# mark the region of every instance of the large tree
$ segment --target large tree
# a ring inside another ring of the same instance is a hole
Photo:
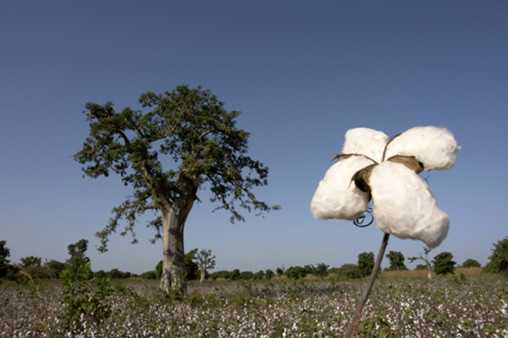
[[[153,219],[146,224],[156,230],[156,238],[163,237],[163,270],[161,278],[161,288],[168,293],[172,291],[179,294],[185,292],[184,253],[184,226],[201,187],[207,187],[211,193],[211,199],[217,206],[230,212],[232,221],[244,219],[239,210],[265,212],[274,208],[257,198],[251,189],[267,184],[268,168],[247,154],[249,134],[235,125],[240,112],[226,110],[222,102],[207,89],[178,86],[175,90],[158,94],[151,92],[140,95],[141,110],[127,108],[115,110],[112,103],[101,104],[87,103],[85,113],[91,130],[81,150],[74,157],[82,164],[85,175],[95,178],[115,173],[119,175],[124,185],[132,186],[132,196],[115,208],[110,222],[98,235],[102,241],[101,249],[106,250],[107,240],[110,234],[116,231],[121,222],[125,222],[121,234],[131,233],[135,242],[134,227],[139,216],[152,211]]]

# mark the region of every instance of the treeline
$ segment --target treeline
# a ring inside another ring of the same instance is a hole
[[[215,268],[215,257],[210,250],[201,250],[195,249],[188,252],[185,256],[185,276],[187,280],[207,279],[218,280],[269,280],[273,278],[301,279],[308,276],[321,277],[329,276],[339,279],[349,279],[362,278],[370,275],[374,266],[374,252],[363,252],[359,254],[356,264],[345,264],[339,267],[331,267],[323,263],[299,266],[279,267],[274,270],[269,269],[256,271],[243,271],[239,269],[215,271],[210,274],[208,270]],[[29,256],[21,258],[19,263],[12,265],[9,259],[11,253],[5,241],[0,241],[0,277],[14,280],[26,278],[41,278],[54,279],[61,278],[63,272],[69,265],[74,257],[83,257],[89,243],[83,239],[68,246],[69,259],[64,262],[53,260],[42,261],[41,257]],[[425,269],[437,274],[453,273],[457,265],[453,258],[453,254],[449,252],[442,252],[436,255],[431,259],[428,255],[430,251],[425,251],[426,254],[407,258],[412,263],[420,261],[423,263],[416,265],[415,270]],[[508,236],[502,240],[496,242],[488,263],[484,268],[485,271],[495,273],[508,273]],[[100,270],[92,273],[93,277],[117,279],[137,277],[148,279],[160,279],[162,272],[162,263],[160,260],[152,270],[139,274],[122,271],[115,268],[108,271]],[[405,263],[406,259],[402,253],[397,251],[390,251],[386,256],[390,265],[384,271],[403,271],[408,269]],[[482,266],[478,261],[470,258],[465,260],[460,266],[466,268]]]
[[[62,278],[62,274],[70,264],[73,258],[83,256],[88,248],[88,241],[83,239],[68,246],[69,259],[63,262],[51,259],[43,261],[41,257],[33,256],[22,257],[18,263],[11,263],[9,258],[10,256],[10,250],[6,245],[6,241],[0,241],[0,278],[4,278],[12,280],[17,280],[29,278],[48,279],[58,279]],[[137,274],[121,271],[115,268],[109,271],[100,270],[96,272],[91,272],[93,277],[106,278],[123,278],[136,277]],[[87,262],[90,259],[86,258]]]

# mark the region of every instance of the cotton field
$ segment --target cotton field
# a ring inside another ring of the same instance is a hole
[[[356,300],[365,282],[317,280],[281,280],[240,282],[212,281],[191,286],[189,295],[183,300],[167,300],[160,295],[155,281],[131,280],[115,287],[116,291],[106,300],[111,304],[112,314],[109,318],[98,321],[81,317],[81,330],[72,332],[65,328],[61,319],[61,286],[56,282],[38,283],[21,286],[5,282],[0,285],[0,337],[262,337],[336,337],[342,335],[352,314]],[[498,276],[484,275],[477,277],[467,277],[456,275],[449,277],[437,277],[431,280],[416,278],[381,278],[376,285],[364,311],[359,333],[360,337],[508,337],[508,280]]]

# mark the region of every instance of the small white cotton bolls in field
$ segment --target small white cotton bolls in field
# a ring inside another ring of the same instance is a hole
[[[424,165],[424,170],[447,169],[453,166],[456,160],[457,154],[460,148],[452,133],[445,128],[428,126],[424,127],[415,127],[408,130],[396,137],[389,143],[387,147],[385,159],[388,159],[393,156],[398,155],[413,156]]]
[[[449,223],[448,215],[438,208],[437,204],[425,181],[415,173],[402,164],[387,161],[378,165],[373,169],[370,177],[371,191],[374,207],[373,212],[378,225],[384,232],[392,234],[400,238],[409,238],[423,241],[430,249],[439,245],[447,235]]]
[[[353,219],[367,209],[368,205],[369,195],[358,189],[352,180],[353,174],[374,162],[362,156],[349,156],[351,157],[341,159],[332,165],[327,171],[324,177],[320,182],[315,192],[311,202],[311,212],[315,218],[324,219]]]
[[[345,135],[345,141],[342,150],[342,154],[361,154],[369,157],[377,162],[381,162],[385,146],[389,139],[389,137],[383,132],[368,128],[354,128],[348,130]]]

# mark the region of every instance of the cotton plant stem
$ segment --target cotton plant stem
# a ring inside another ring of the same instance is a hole
[[[368,284],[364,290],[361,299],[357,304],[355,312],[352,320],[347,330],[345,337],[348,338],[352,338],[356,334],[361,317],[362,311],[366,303],[374,283],[377,277],[380,267],[388,242],[390,234],[385,233],[383,237],[381,245],[377,256],[376,261],[370,276]]]

